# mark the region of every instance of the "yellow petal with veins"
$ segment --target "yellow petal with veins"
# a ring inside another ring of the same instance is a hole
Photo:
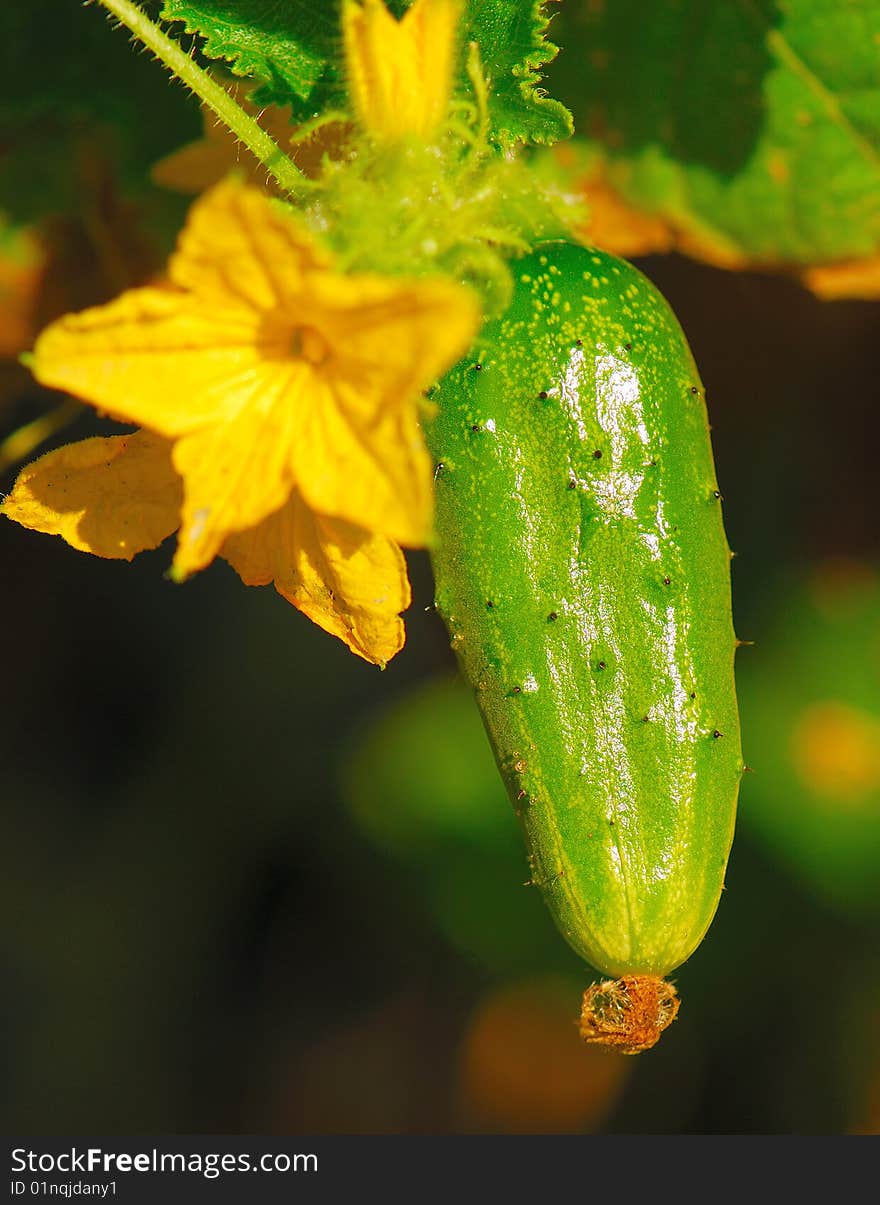
[[[71,547],[106,558],[130,560],[139,552],[156,547],[178,527],[182,485],[171,464],[169,442],[144,431],[126,435],[90,438],[50,452],[22,470],[13,489],[0,508],[0,513],[32,530],[61,536]]]
[[[405,279],[366,275],[320,274],[310,278],[309,313],[302,321],[311,321],[326,341],[332,353],[326,364],[328,379],[339,376],[347,380],[378,406],[400,404],[431,384],[462,355],[477,334],[481,312],[474,293],[463,286],[442,278]]]
[[[35,345],[31,369],[41,383],[70,392],[123,420],[146,426],[169,436],[181,435],[204,423],[220,421],[238,409],[237,386],[251,384],[256,366],[291,355],[287,339],[293,322],[283,319],[290,304],[303,305],[306,274],[328,265],[327,255],[300,223],[257,191],[231,180],[218,185],[194,204],[168,270],[173,287],[131,289],[109,304],[66,316],[46,328]]]
[[[239,385],[239,411],[225,423],[205,427],[174,443],[173,462],[185,483],[181,530],[172,570],[179,580],[209,565],[227,535],[253,527],[284,504],[293,486],[293,444],[302,426],[302,412],[322,386],[308,366],[293,360],[255,373],[251,382]]]
[[[399,548],[392,542],[346,522],[314,514],[295,491],[285,506],[254,529],[229,537],[221,552],[248,586],[274,583],[276,590],[322,628],[343,641],[356,655],[383,667],[404,645],[404,626],[399,614],[410,604],[411,596],[405,561]]]
[[[407,546],[423,546],[429,539],[432,520],[431,464],[418,424],[417,397],[463,354],[479,330],[480,312],[474,296],[461,286],[441,280],[404,281],[367,276],[342,277],[325,275],[312,278],[313,321],[332,351],[320,370],[330,396],[315,395],[315,404],[302,409],[300,434],[293,449],[297,482],[306,500],[318,512],[337,516],[379,532]]]
[[[303,417],[301,437],[294,449],[297,482],[307,503],[320,513],[328,513],[386,535],[407,547],[424,547],[430,540],[433,510],[432,463],[425,448],[414,409],[402,407],[357,419],[355,408],[360,400],[356,392],[337,383],[334,390],[334,406],[313,405]]]
[[[220,423],[237,408],[239,388],[251,385],[263,359],[258,342],[262,319],[255,311],[239,307],[212,311],[192,295],[172,289],[143,288],[128,291],[109,304],[65,316],[49,326],[37,340],[31,363],[32,372],[42,384],[67,391],[95,405],[120,420],[146,426],[168,437],[180,436],[209,423]]]
[[[207,303],[223,306],[240,304],[261,311],[271,311],[302,294],[304,273],[330,266],[330,257],[291,210],[267,199],[261,191],[244,185],[233,177],[215,186],[191,207],[187,221],[169,265],[169,278],[176,284],[191,291]]]

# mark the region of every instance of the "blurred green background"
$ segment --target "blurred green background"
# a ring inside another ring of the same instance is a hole
[[[3,841],[0,886],[4,1123],[17,1132],[425,1132],[836,1133],[880,1130],[880,565],[876,491],[880,422],[876,373],[880,303],[821,302],[784,278],[719,272],[673,256],[639,262],[674,306],[705,379],[733,562],[737,632],[756,643],[737,658],[747,774],[726,890],[709,937],[677,975],[682,1015],[655,1050],[632,1060],[582,1048],[574,1022],[589,972],[562,942],[531,887],[520,836],[432,603],[427,558],[410,557],[414,588],[406,648],[383,674],[357,660],[268,590],[245,589],[222,562],[181,588],[166,581],[167,548],[122,565],[88,558],[51,539],[0,522],[3,709],[0,742]],[[157,269],[186,201],[148,182],[151,164],[200,132],[196,105],[95,12],[64,0],[16,0],[4,13],[0,207],[10,219],[0,240],[0,437],[57,404],[14,362],[15,340],[60,312],[106,298]],[[54,444],[105,428],[84,414]],[[45,79],[20,65],[39,46]],[[45,34],[48,9],[61,22],[55,39]]]

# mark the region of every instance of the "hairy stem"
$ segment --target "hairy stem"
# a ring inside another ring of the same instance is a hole
[[[124,25],[197,95],[255,156],[284,191],[290,194],[302,193],[306,179],[288,157],[263,128],[238,105],[235,100],[174,41],[170,38],[131,0],[98,0],[102,5]]]

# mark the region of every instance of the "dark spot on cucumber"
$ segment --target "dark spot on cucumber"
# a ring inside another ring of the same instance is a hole
[[[597,670],[601,671],[606,669],[606,662],[601,660],[597,662]]]
[[[693,701],[696,697],[696,693],[692,691],[689,696]]]
[[[602,455],[602,452],[599,448],[593,451],[592,455],[594,459],[601,459]]]
[[[522,687],[519,685],[515,685],[512,689],[512,694],[517,695],[522,693]]]
[[[575,479],[569,477],[568,485],[568,489],[573,490],[577,488],[577,483]]]
[[[479,424],[474,424],[471,428],[472,433],[473,432],[478,432],[482,429],[481,428]]]
[[[699,394],[699,390],[697,386],[692,386],[690,390],[690,391],[693,395],[697,395]]]
[[[547,400],[549,396],[547,390],[541,390],[538,395],[540,400]]]
[[[482,371],[483,367],[482,363],[477,362],[473,366],[473,370],[477,372]]]
[[[668,586],[671,584],[671,580],[669,576],[664,576],[663,581],[664,586]]]
[[[650,718],[649,715],[646,715],[642,717],[641,723],[646,724],[650,722]]]
[[[724,734],[716,728],[712,734],[713,739],[717,739],[721,738]]]
[[[624,346],[625,350],[630,351],[632,350],[632,342],[628,342],[624,344]]]
[[[494,603],[491,599],[486,601],[486,605],[487,609],[493,609],[494,605]]]
[[[721,499],[722,495],[720,491],[716,489],[714,490],[713,491],[713,497],[716,499]]]
[[[551,611],[548,616],[548,621],[556,621],[558,618],[558,613],[555,611]]]
[[[581,339],[577,339],[576,342],[576,346],[578,347],[582,347],[583,345],[583,340]]]

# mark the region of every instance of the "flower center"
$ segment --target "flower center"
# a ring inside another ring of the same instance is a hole
[[[297,326],[290,332],[289,343],[290,354],[313,365],[318,366],[324,363],[330,356],[330,347],[325,337],[312,327],[306,326]]]

